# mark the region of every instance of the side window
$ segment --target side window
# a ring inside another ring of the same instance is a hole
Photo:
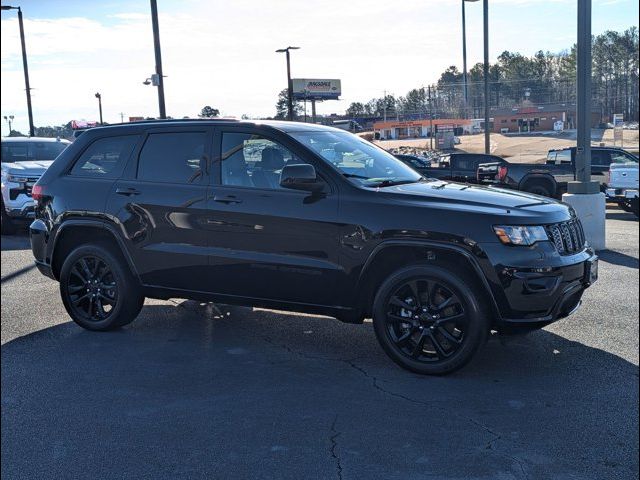
[[[273,189],[280,189],[280,175],[283,167],[287,164],[297,164],[306,163],[297,157],[285,147],[273,141],[258,135],[226,132],[222,136],[221,166],[222,170],[222,184],[240,186]]]
[[[4,142],[3,140],[2,145],[1,162],[13,162],[24,161],[29,160],[29,154],[28,150],[29,144],[26,142]]]
[[[611,163],[622,164],[634,163],[638,164],[638,159],[629,154],[622,152],[611,152]]]
[[[592,166],[609,166],[611,163],[611,157],[609,152],[602,150],[592,150]]]
[[[565,164],[571,164],[572,160],[571,155],[571,150],[560,150],[562,151],[557,151],[556,155],[555,160],[556,165]]]
[[[71,175],[85,176],[101,178],[117,178],[122,171],[138,140],[138,135],[129,135],[127,136],[118,136],[99,139],[95,141],[83,152],[70,171]]]
[[[144,181],[171,183],[182,183],[187,184],[198,183],[202,177],[206,137],[206,132],[168,132],[149,134],[139,155],[137,178]]]

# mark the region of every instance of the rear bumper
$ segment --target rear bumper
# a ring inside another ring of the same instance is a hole
[[[608,201],[613,202],[617,202],[619,203],[638,198],[639,196],[639,191],[636,189],[607,189],[605,192]]]
[[[50,278],[55,279],[51,266],[51,260],[47,255],[47,244],[50,237],[49,231],[45,223],[39,219],[34,220],[29,227],[30,235],[30,240],[32,252],[34,256],[36,266],[42,274]]]

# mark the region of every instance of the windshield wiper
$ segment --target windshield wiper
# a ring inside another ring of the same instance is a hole
[[[372,187],[385,187],[413,183],[417,183],[423,180],[423,178],[415,179],[405,179],[390,178],[386,179],[370,179],[370,181],[374,183],[365,185],[367,186]]]
[[[370,180],[370,177],[360,175],[356,174],[349,173],[343,172],[342,175],[348,178],[355,178],[359,179]]]

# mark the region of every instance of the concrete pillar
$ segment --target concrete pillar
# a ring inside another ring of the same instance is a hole
[[[580,194],[567,193],[563,195],[562,200],[573,207],[582,223],[586,238],[590,245],[596,250],[604,250],[606,247],[606,199],[604,193]]]

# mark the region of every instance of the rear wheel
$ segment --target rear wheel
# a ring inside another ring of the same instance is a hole
[[[450,373],[464,366],[485,342],[489,331],[488,319],[479,302],[477,293],[462,279],[441,268],[426,265],[406,267],[396,272],[381,285],[374,300],[373,321],[376,335],[382,347],[392,360],[404,368],[420,374],[442,375]]]
[[[551,189],[545,184],[541,183],[532,183],[534,184],[527,185],[524,190],[529,193],[547,197],[551,197],[552,195]]]
[[[70,316],[78,325],[90,330],[104,331],[116,329],[133,321],[141,310],[144,300],[140,287],[125,262],[108,247],[101,245],[89,245],[79,247],[72,251],[63,264],[60,274],[60,290],[63,303]]]

